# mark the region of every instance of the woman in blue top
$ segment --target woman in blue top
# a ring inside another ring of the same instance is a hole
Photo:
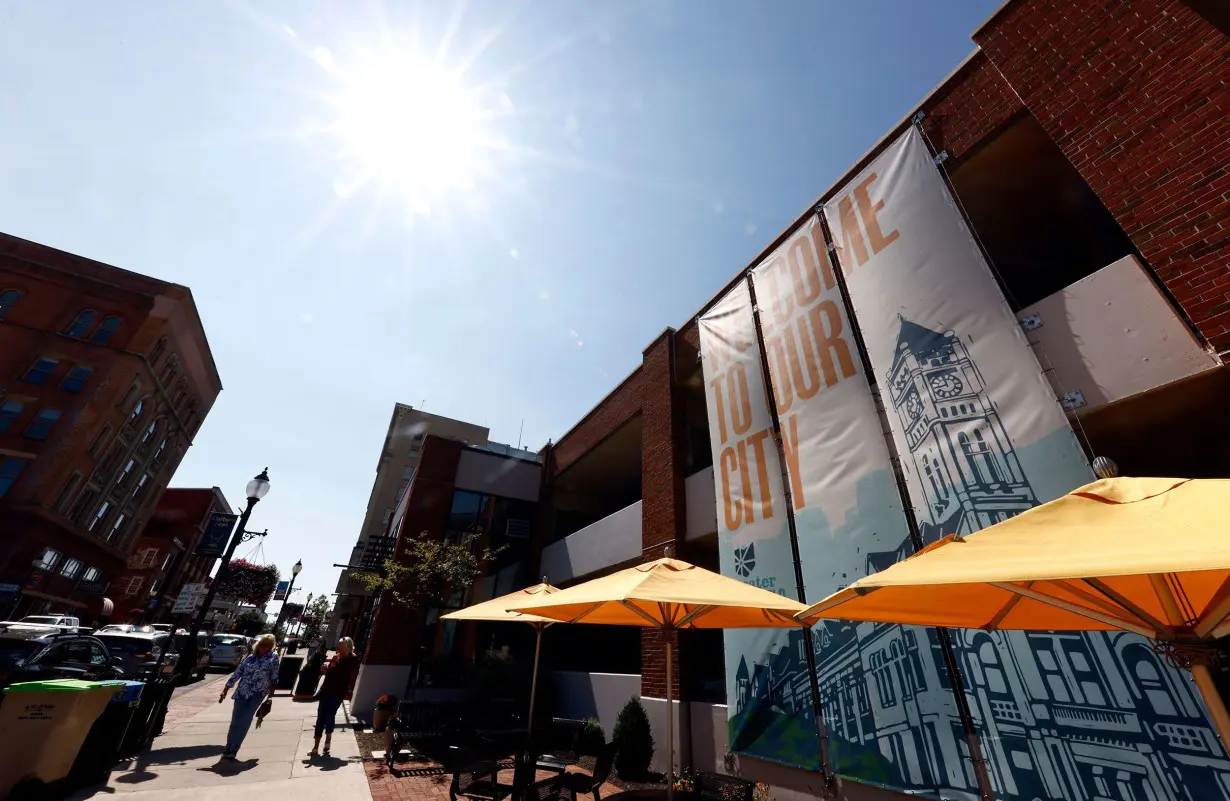
[[[228,691],[238,683],[234,699],[234,705],[225,748],[221,758],[233,761],[250,728],[253,719],[265,699],[273,697],[279,673],[279,659],[275,649],[276,640],[273,634],[264,634],[257,640],[253,653],[243,660],[232,675],[227,680],[219,698],[219,704],[225,699]]]

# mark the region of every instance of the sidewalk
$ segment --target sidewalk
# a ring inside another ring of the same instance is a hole
[[[341,797],[368,801],[372,798],[346,708],[339,711],[331,756],[308,760],[306,756],[312,745],[316,703],[292,703],[288,693],[276,695],[271,712],[260,729],[252,728],[240,752],[238,762],[219,761],[233,702],[217,703],[222,676],[172,699],[163,734],[155,738],[152,749],[137,759],[119,763],[108,784],[76,794],[72,798],[102,800],[111,794],[123,794],[127,801],[196,801],[209,800],[244,801],[285,797],[301,801]]]

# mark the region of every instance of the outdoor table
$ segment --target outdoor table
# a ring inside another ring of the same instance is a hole
[[[577,760],[548,754],[538,755],[536,767],[541,770],[550,771],[563,774],[566,771],[567,767],[578,764]]]

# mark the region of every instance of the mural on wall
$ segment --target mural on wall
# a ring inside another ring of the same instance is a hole
[[[926,543],[952,532],[971,533],[1091,481],[1088,463],[918,133],[910,129],[824,206],[854,309],[888,416],[912,505]],[[1189,676],[1166,665],[1142,638],[1130,634],[953,631],[956,656],[996,795],[1006,799],[1230,799],[1230,761],[1209,724]],[[937,717],[934,725],[913,719],[902,724],[934,753],[964,752],[960,727],[945,727]],[[915,674],[944,682],[944,667],[935,643],[915,639],[887,652],[905,655]],[[867,690],[871,706],[906,690],[914,679],[902,668]],[[945,761],[941,794],[977,795],[972,772],[951,770]],[[869,569],[890,564],[910,553],[907,537],[897,548],[867,555]],[[858,636],[878,624],[857,624]]]

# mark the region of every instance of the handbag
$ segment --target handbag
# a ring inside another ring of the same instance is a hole
[[[256,727],[258,730],[261,726],[264,718],[268,715],[271,710],[272,704],[272,698],[266,698],[259,708],[256,715]]]

